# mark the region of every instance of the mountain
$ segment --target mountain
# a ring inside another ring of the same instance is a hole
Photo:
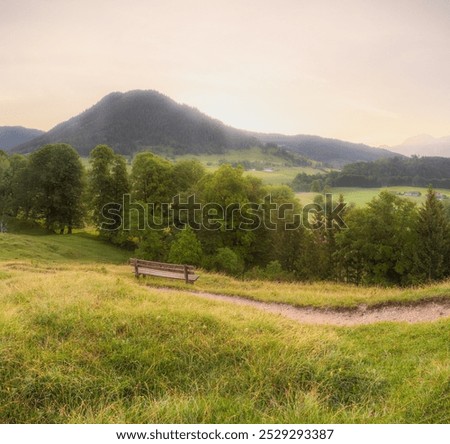
[[[19,126],[0,126],[0,149],[7,151],[16,146],[27,142],[45,133],[40,130],[35,129],[31,129]]]
[[[128,155],[147,149],[154,151],[169,152],[176,155],[188,153],[222,153],[232,149],[239,149],[266,144],[276,144],[314,160],[321,161],[333,166],[339,166],[358,161],[368,161],[395,155],[387,150],[331,139],[326,139],[315,136],[287,136],[276,134],[261,134],[232,128],[186,105],[182,105],[155,91],[145,91],[137,90],[125,93],[115,92],[108,95],[91,108],[65,122],[61,123],[46,133],[15,148],[15,152],[26,153],[31,152],[43,145],[50,143],[65,142],[75,147],[83,155],[87,155],[97,144],[108,144],[118,152]]]
[[[427,134],[420,135],[409,138],[399,145],[389,148],[393,151],[406,155],[433,156],[450,157],[450,136],[436,138]]]
[[[133,91],[126,93],[115,92],[108,95],[91,108],[65,122],[58,125],[45,134],[16,148],[15,151],[23,153],[30,152],[45,144],[60,142],[68,143],[75,147],[82,155],[87,155],[97,144],[106,144],[123,154],[132,154],[138,151],[152,148],[171,147],[175,154],[192,153],[221,153],[229,149],[245,148],[255,145],[258,141],[246,133],[227,126],[221,122],[207,116],[196,109],[185,105],[181,105],[169,98],[155,91]]]
[[[382,158],[396,157],[400,155],[385,149],[371,147],[367,145],[348,142],[335,139],[309,135],[299,135],[289,136],[278,134],[257,134],[258,138],[265,143],[273,143],[301,154],[306,157],[329,164],[335,167],[341,167],[346,164],[363,161],[372,161]]]

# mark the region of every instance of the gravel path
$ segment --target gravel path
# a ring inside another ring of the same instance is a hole
[[[172,289],[172,291],[189,296],[193,295],[202,298],[232,303],[241,306],[251,306],[273,314],[277,314],[304,324],[348,326],[371,324],[379,322],[399,322],[416,323],[433,321],[450,316],[450,301],[426,301],[409,305],[390,305],[374,307],[360,306],[355,309],[325,309],[309,307],[296,307],[284,304],[256,301],[240,297],[214,294],[205,292],[193,292]]]

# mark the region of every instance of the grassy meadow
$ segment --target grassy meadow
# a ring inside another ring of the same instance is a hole
[[[129,255],[99,241],[92,235],[80,233],[73,235],[0,234],[0,423],[13,423],[342,423],[380,422],[407,423],[442,423],[450,421],[450,320],[419,324],[385,323],[355,327],[307,326],[250,308],[199,298],[180,289],[176,291],[148,287],[135,279],[125,262]],[[276,283],[254,288],[257,283],[240,283],[231,279],[202,273],[194,289],[205,290],[221,283],[217,290],[249,296],[251,291],[267,294],[275,291]],[[356,295],[360,289],[330,285],[299,286],[296,298],[305,293],[305,303],[324,301],[335,293],[354,295],[351,304],[360,303]],[[392,292],[383,299],[403,299],[399,292],[379,289],[365,298],[382,299],[383,292]],[[422,296],[447,291],[438,286],[420,289]],[[278,288],[278,294],[290,299],[288,287],[294,295],[294,283]]]
[[[426,198],[427,188],[421,187],[397,186],[391,186],[393,187],[375,188],[341,187],[332,188],[333,197],[337,200],[340,194],[343,194],[345,203],[352,204],[359,206],[363,206],[375,197],[382,191],[388,191],[396,193],[402,193],[406,192],[419,191],[422,195],[417,197],[409,196],[404,196],[404,198],[408,199],[418,204],[420,204],[424,202]],[[295,194],[300,200],[303,205],[313,202],[314,198],[319,193],[307,192],[300,192]],[[450,196],[450,190],[446,189],[435,189],[435,191]]]
[[[0,235],[0,261],[25,261],[31,265],[39,266],[42,263],[58,263],[62,262],[69,263],[124,263],[129,257],[128,253],[113,246],[105,242],[99,241],[95,235],[83,232],[77,232],[72,235],[51,235],[39,233],[28,232],[24,233],[16,234],[5,233]]]
[[[264,184],[269,185],[285,185],[290,184],[299,173],[313,174],[317,174],[323,171],[310,167],[275,167],[270,171],[245,171],[245,175],[256,177],[260,179]]]

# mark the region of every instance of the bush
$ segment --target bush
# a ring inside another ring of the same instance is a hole
[[[281,263],[277,260],[275,260],[268,263],[264,269],[259,267],[255,267],[248,271],[245,276],[248,279],[262,280],[279,281],[290,281],[294,280],[294,276],[288,272],[282,269]]]
[[[140,241],[139,246],[135,252],[136,257],[146,260],[155,261],[165,261],[167,254],[164,241],[161,233],[154,230],[148,230],[145,234],[142,240]]]
[[[195,234],[190,227],[186,227],[176,235],[175,241],[171,245],[168,258],[168,261],[172,263],[195,265],[200,265],[203,253],[201,245]]]
[[[244,268],[242,259],[235,252],[226,246],[225,248],[219,248],[213,260],[214,268],[218,271],[223,271],[229,274],[234,275],[238,275],[242,273]]]

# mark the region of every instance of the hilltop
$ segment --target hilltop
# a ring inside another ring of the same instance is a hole
[[[269,144],[276,144],[311,159],[339,167],[348,163],[359,161],[367,161],[394,156],[391,152],[383,149],[331,139],[326,139],[316,136],[286,136],[275,134],[261,134],[233,128],[204,114],[192,107],[177,103],[168,97],[155,91],[136,90],[125,93],[116,92],[109,94],[92,107],[65,122],[61,123],[46,133],[14,148],[14,152],[25,153],[31,152],[48,143],[64,142],[72,145],[83,155],[87,155],[93,147],[99,144],[108,144],[121,154],[130,155],[143,150],[148,150],[176,155],[189,154],[215,154]]]
[[[63,142],[71,144],[83,155],[87,155],[93,147],[99,144],[107,144],[122,154],[129,155],[142,150],[151,149],[171,148],[175,154],[196,153],[221,153],[231,149],[245,148],[258,144],[257,140],[245,132],[237,130],[207,116],[196,109],[185,105],[180,105],[168,97],[155,91],[132,91],[127,93],[114,92],[106,96],[92,107],[67,121],[60,124],[41,136],[16,148],[15,151],[23,153],[30,152],[48,143]]]

